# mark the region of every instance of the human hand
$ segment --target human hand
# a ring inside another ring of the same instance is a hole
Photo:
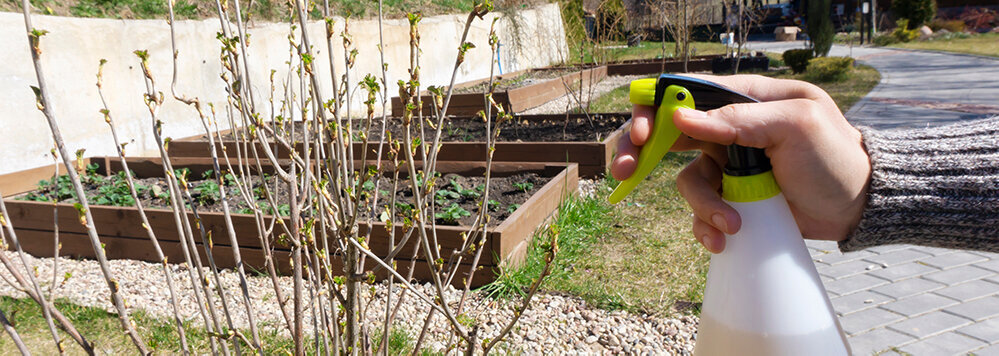
[[[776,180],[788,202],[803,238],[842,241],[858,224],[866,202],[866,193],[871,171],[869,158],[864,148],[860,132],[848,123],[832,99],[821,88],[802,81],[776,79],[755,75],[716,76],[689,75],[714,82],[757,99],[762,103],[734,104],[706,112],[681,108],[674,113],[673,122],[678,129],[690,137],[682,137],[672,146],[671,151],[701,150],[701,154],[677,176],[677,188],[694,210],[693,234],[712,253],[721,253],[725,246],[724,234],[733,234],[741,228],[741,219],[736,211],[720,198],[722,168],[727,161],[725,145],[736,144],[764,149],[771,162]],[[616,180],[624,180],[634,172],[640,148],[648,139],[654,120],[654,108],[635,105],[628,139],[621,139],[610,171]]]

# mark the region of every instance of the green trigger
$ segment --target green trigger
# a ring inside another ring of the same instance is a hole
[[[646,143],[641,148],[635,171],[629,178],[621,181],[608,198],[610,203],[615,204],[622,200],[642,181],[651,173],[682,133],[675,126],[673,122],[674,112],[680,107],[694,109],[695,105],[691,93],[684,87],[673,85],[667,87],[658,94],[656,90],[657,78],[633,80],[630,85],[630,101],[637,105],[651,106],[655,105],[657,95],[661,95],[661,103],[656,109],[650,136]]]

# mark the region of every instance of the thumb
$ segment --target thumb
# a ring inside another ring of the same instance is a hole
[[[727,145],[736,144],[749,147],[764,148],[778,145],[789,137],[801,137],[801,134],[809,131],[817,104],[813,101],[805,99],[793,99],[760,103],[732,104],[708,112],[681,108],[674,113],[674,124],[681,132],[698,140]]]

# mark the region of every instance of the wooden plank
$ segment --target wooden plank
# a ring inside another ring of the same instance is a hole
[[[138,239],[101,236],[100,240],[104,245],[106,256],[110,259],[130,259],[156,263],[160,262],[148,239]],[[48,231],[17,229],[17,233],[25,252],[37,257],[53,257],[55,250],[53,235]],[[71,258],[97,258],[87,234],[60,233],[60,256]],[[420,261],[413,261],[406,258],[397,258],[396,270],[403,276],[408,275],[410,268],[414,268],[414,279],[418,281],[427,281],[431,279],[430,268],[427,263]],[[245,267],[250,271],[266,272],[266,254],[262,249],[250,248],[240,248],[240,253]],[[221,269],[230,269],[237,267],[231,247],[216,245],[211,251],[217,267]],[[184,251],[179,242],[167,241],[160,241],[159,245],[169,263],[185,263]],[[276,250],[272,254],[278,274],[292,275],[291,252],[286,250]],[[493,265],[480,265],[484,267],[475,274],[472,286],[477,288],[494,280]],[[196,248],[204,267],[209,265],[208,258],[205,253],[204,245],[197,243]],[[331,261],[333,272],[343,271],[342,259],[336,258]],[[366,261],[364,271],[373,270],[379,265],[373,261]],[[389,273],[382,269],[374,274],[380,280],[388,278]],[[460,275],[466,276],[471,265],[462,265],[458,270]],[[462,278],[456,278],[452,284],[458,287],[463,287]]]
[[[575,195],[578,189],[578,165],[571,165],[552,179],[560,184],[548,184],[537,192],[496,229],[503,235],[497,250],[500,256],[505,256],[502,263],[515,266],[522,263],[534,232],[546,222],[557,210],[559,205],[571,195]]]
[[[56,172],[57,165],[59,174],[66,174],[66,169],[62,162],[59,163],[10,173],[0,176],[0,194],[4,197],[16,195],[37,189],[39,181],[51,179]],[[90,158],[84,158],[84,166],[91,164]],[[77,161],[73,160],[71,164],[75,166]]]

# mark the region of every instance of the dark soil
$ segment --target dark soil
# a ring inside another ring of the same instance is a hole
[[[622,126],[630,118],[626,116],[610,114],[591,114],[589,121],[584,117],[573,117],[550,120],[520,120],[515,118],[500,125],[500,133],[497,141],[506,142],[592,142],[604,140],[609,134]],[[442,142],[482,142],[486,140],[485,124],[484,120],[473,118],[446,119],[442,131]],[[388,129],[394,138],[402,141],[404,134],[401,121],[397,118],[389,118]],[[425,139],[431,141],[435,131],[425,124]],[[376,132],[369,137],[370,142],[376,142],[381,136]],[[413,125],[412,137],[420,137],[417,126]],[[301,140],[301,125],[296,130],[296,139]],[[355,129],[362,127],[361,121],[355,121],[354,125]],[[376,121],[371,127],[380,128],[381,121]],[[224,135],[224,139],[232,139],[232,135]]]
[[[436,223],[444,225],[473,225],[478,212],[485,181],[485,177],[466,177],[455,174],[445,174],[437,178],[434,198]],[[490,226],[497,226],[551,179],[532,173],[524,173],[512,176],[491,179],[489,201]],[[94,205],[135,206],[122,174],[105,177],[88,173],[82,177],[89,201]],[[289,206],[280,202],[288,202],[289,188],[274,177],[265,176],[263,180],[259,177],[252,177],[250,195],[265,214],[274,214],[275,210],[284,217],[290,214]],[[216,180],[191,177],[189,182],[191,196],[197,203],[200,211],[223,212],[220,194],[220,188]],[[140,199],[145,208],[171,209],[167,183],[164,178],[145,178],[135,180]],[[50,201],[57,196],[60,203],[74,203],[78,201],[71,189],[67,190],[68,178],[51,183],[43,182],[38,190],[14,197],[21,200]],[[400,222],[408,218],[408,214],[416,205],[408,179],[402,179],[396,192],[395,221]],[[231,213],[253,214],[251,208],[242,197],[236,184],[227,179],[226,192]],[[387,195],[393,184],[388,178],[379,180],[379,205],[383,207],[390,205],[391,198]],[[269,204],[262,183],[266,183],[279,205],[276,209]],[[372,183],[364,186],[362,193],[366,199],[370,199],[375,189]],[[370,212],[362,211],[361,218],[367,218]]]
[[[571,73],[578,71],[571,68],[558,68],[554,69],[535,70],[524,72],[512,77],[501,75],[495,77],[494,82],[496,85],[494,92],[505,91],[539,83]],[[453,93],[456,94],[484,93],[488,91],[489,82],[486,81],[472,86],[455,88]]]

